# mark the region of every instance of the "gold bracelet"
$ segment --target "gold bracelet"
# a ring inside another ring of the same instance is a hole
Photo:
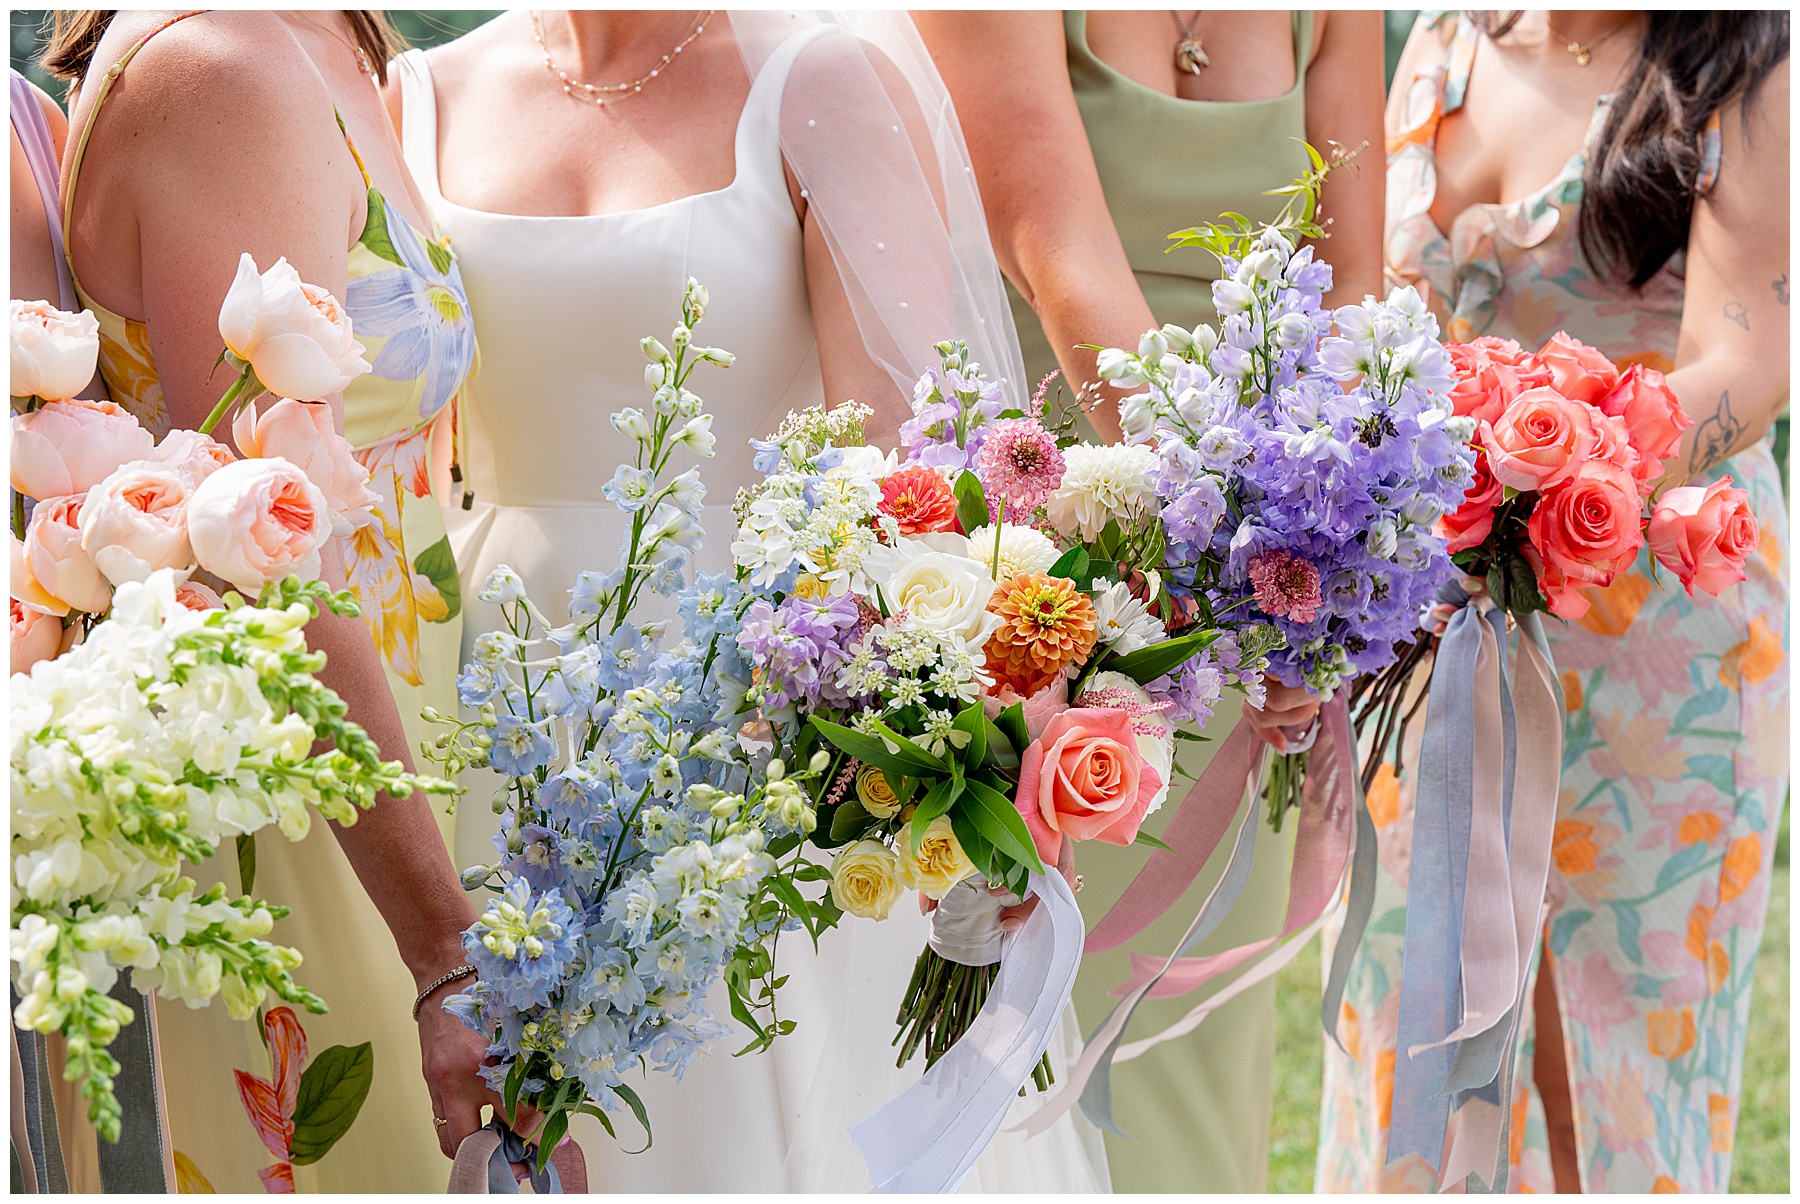
[[[474,966],[463,964],[445,974],[422,990],[418,995],[412,1007],[412,1019],[417,1022],[421,1009],[428,997],[441,987],[452,982],[478,973]]]

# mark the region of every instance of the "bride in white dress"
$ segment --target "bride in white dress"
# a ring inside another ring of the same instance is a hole
[[[728,569],[734,493],[756,479],[747,440],[767,436],[789,410],[853,397],[876,407],[870,438],[892,446],[913,379],[934,360],[933,341],[959,336],[1023,398],[1019,352],[953,111],[905,14],[864,14],[828,22],[811,15],[515,11],[438,50],[403,54],[388,95],[411,170],[458,256],[477,329],[480,367],[463,392],[462,460],[468,505],[451,516],[469,641],[498,621],[474,593],[494,564],[509,563],[554,616],[579,572],[613,567],[625,523],[600,490],[631,446],[607,422],[613,410],[644,403],[642,335],[666,337],[688,275],[711,290],[699,340],[737,353],[730,370],[702,369],[692,383],[715,417],[716,457],[697,462],[708,489],[701,571]],[[869,1176],[846,1131],[916,1080],[923,1064],[894,1067],[894,1015],[927,929],[916,910],[900,908],[882,924],[848,918],[813,951],[802,933],[780,943],[781,1011],[799,1025],[767,1053],[733,1059],[729,1038],[677,1082],[657,1075],[642,1086],[656,1141],[640,1155],[628,1116],[615,1143],[588,1117],[574,1122],[596,1188],[609,1191],[823,1191],[867,1189]],[[1109,1190],[1100,1133],[1073,1112],[1039,1138],[1001,1131],[963,1182],[968,1191],[1084,1192]],[[456,863],[487,861],[496,823],[477,784],[456,816]],[[1068,1011],[1050,1051],[1059,1072],[1080,1046]],[[1042,1104],[1036,1097],[1015,1106],[1011,1123]],[[712,1008],[727,1017],[722,986]]]

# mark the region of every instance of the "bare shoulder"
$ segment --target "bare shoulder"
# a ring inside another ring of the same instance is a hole
[[[110,125],[157,148],[209,155],[228,152],[254,162],[261,147],[292,144],[292,139],[336,135],[330,98],[322,80],[284,22],[272,12],[246,11],[211,11],[168,25],[146,43],[115,83],[107,103]],[[94,65],[116,62],[138,40],[162,23],[158,14],[122,13],[99,47]],[[258,131],[254,142],[242,138],[246,128]],[[91,89],[84,89],[83,104],[92,104]]]
[[[478,73],[509,64],[515,58],[538,53],[530,29],[530,17],[526,11],[512,10],[480,25],[457,38],[426,50],[425,55],[435,87],[441,90],[454,89]]]
[[[60,156],[67,136],[68,124],[67,118],[61,106],[51,95],[35,84],[29,84],[34,97],[42,111],[53,141],[55,151]]]

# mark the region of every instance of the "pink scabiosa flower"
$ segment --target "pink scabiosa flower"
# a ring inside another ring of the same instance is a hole
[[[1035,418],[1001,420],[991,424],[979,457],[979,474],[991,504],[1003,501],[1018,512],[1028,513],[1046,502],[1061,483],[1065,468],[1063,457],[1054,440]]]
[[[1257,606],[1268,614],[1301,623],[1312,622],[1322,601],[1319,571],[1311,563],[1287,551],[1278,550],[1257,555],[1249,563],[1248,571]]]

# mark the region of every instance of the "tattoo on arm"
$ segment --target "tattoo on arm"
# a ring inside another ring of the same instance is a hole
[[[1689,469],[1691,474],[1699,474],[1726,459],[1746,427],[1732,413],[1729,394],[1727,389],[1721,393],[1718,410],[1699,424],[1695,434]]]
[[[1789,276],[1785,272],[1772,282],[1772,288],[1780,305],[1786,306],[1789,304]]]
[[[1749,316],[1747,308],[1741,301],[1733,300],[1726,303],[1722,312],[1725,318],[1739,325],[1747,331],[1750,327]]]

